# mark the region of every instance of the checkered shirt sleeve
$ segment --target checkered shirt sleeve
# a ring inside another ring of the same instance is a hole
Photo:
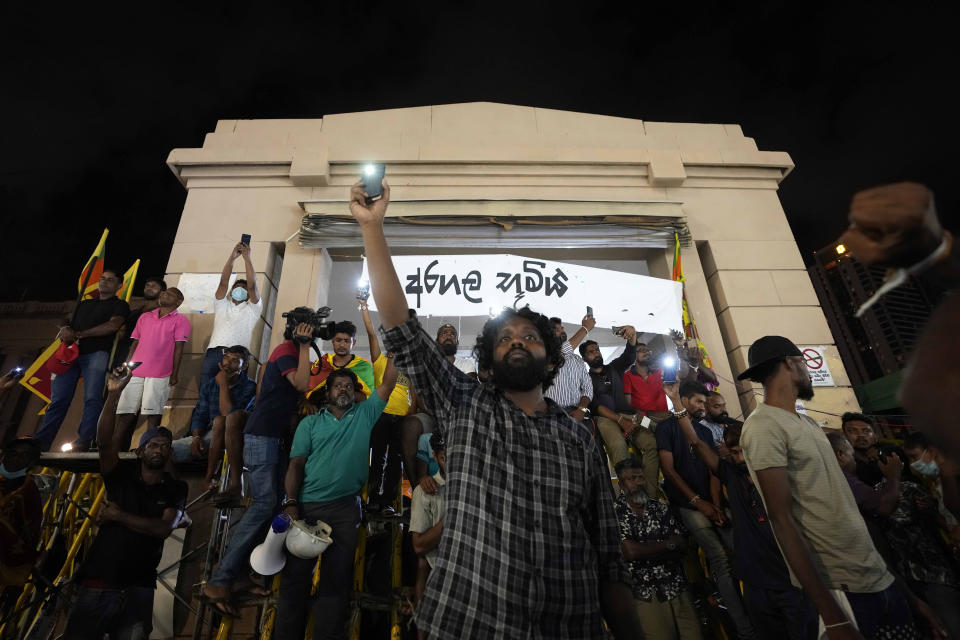
[[[606,638],[599,601],[600,582],[631,582],[620,551],[620,540],[606,470],[592,433],[585,426],[572,420],[551,400],[545,413],[527,416],[494,387],[477,383],[454,368],[413,316],[407,322],[384,332],[384,347],[395,355],[397,367],[409,377],[414,388],[438,414],[438,422],[445,428],[447,447],[446,515],[438,555],[417,614],[417,626],[431,638]]]

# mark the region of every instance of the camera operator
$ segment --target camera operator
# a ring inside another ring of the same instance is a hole
[[[229,615],[237,615],[230,601],[232,591],[245,590],[258,595],[267,595],[267,589],[253,583],[245,573],[251,551],[261,540],[266,526],[277,511],[285,466],[284,445],[301,394],[308,389],[311,360],[310,348],[316,334],[316,313],[309,308],[300,307],[287,314],[287,325],[284,333],[285,341],[274,349],[264,370],[257,402],[245,425],[244,434],[243,461],[231,461],[231,466],[246,467],[253,500],[239,521],[231,529],[226,549],[215,572],[203,589],[203,593],[220,612]],[[311,323],[300,321],[309,318]]]

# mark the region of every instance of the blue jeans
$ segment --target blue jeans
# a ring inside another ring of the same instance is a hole
[[[226,549],[215,572],[208,582],[211,586],[228,587],[241,577],[246,577],[249,557],[254,547],[263,541],[268,526],[278,509],[286,460],[282,460],[282,439],[245,434],[243,456],[246,473],[246,485],[249,489],[253,501],[236,524],[231,527]]]
[[[77,439],[89,443],[96,439],[97,423],[104,404],[103,395],[105,378],[109,362],[109,353],[105,351],[97,351],[92,353],[81,355],[67,371],[56,376],[52,384],[51,402],[46,412],[41,426],[33,436],[41,443],[42,451],[47,451],[52,446],[73,399],[77,384],[80,378],[84,378],[84,407],[80,424],[78,428]]]
[[[223,353],[225,347],[219,346],[213,346],[206,350],[202,363],[199,383],[198,384],[198,389],[202,389],[205,382],[209,379],[213,379],[219,371],[219,366],[222,361]]]
[[[358,535],[362,515],[359,496],[350,496],[327,503],[303,503],[300,510],[302,518],[311,524],[321,520],[331,526],[333,542],[322,554],[317,592],[312,604],[314,616],[313,627],[313,640],[338,639],[344,637]],[[306,622],[311,603],[310,591],[316,559],[299,559],[288,552],[280,583],[274,640],[300,640],[304,639]]]
[[[754,638],[755,633],[740,597],[740,592],[734,581],[728,554],[733,552],[733,533],[731,527],[723,528],[717,527],[696,509],[678,508],[676,510],[683,524],[703,551],[706,557],[711,576],[727,608],[728,613],[735,626],[738,638]]]
[[[154,596],[154,589],[145,587],[130,587],[123,589],[109,589],[93,588],[81,586],[77,598],[70,615],[62,640],[101,640],[107,632],[112,640],[147,640],[152,630],[152,620]]]
[[[845,593],[856,620],[860,633],[868,640],[875,638],[920,638],[914,626],[912,614],[906,596],[897,584],[893,583],[883,591],[872,593]]]
[[[187,436],[173,441],[171,448],[171,455],[173,462],[178,464],[187,463],[194,461],[191,447],[192,443],[192,436]],[[208,429],[206,433],[201,438],[206,452],[208,452],[212,438],[212,429]],[[207,460],[204,456],[203,461]]]

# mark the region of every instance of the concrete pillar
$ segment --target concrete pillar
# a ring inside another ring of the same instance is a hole
[[[838,415],[846,411],[858,411],[859,407],[842,364],[836,354],[833,339],[795,243],[791,240],[711,240],[700,247],[710,295],[733,372],[739,373],[747,369],[747,352],[753,341],[765,335],[783,335],[798,345],[822,345],[828,347],[827,360],[837,387],[815,387],[816,398],[804,404],[814,419],[834,428],[840,428]],[[746,416],[762,399],[760,385],[745,382],[741,384],[740,403]]]
[[[299,306],[315,308],[322,306],[328,301],[333,261],[326,249],[302,249],[296,239],[291,239],[286,245],[278,288],[272,331],[269,343],[271,351],[283,341],[283,333],[286,323],[282,313]]]
[[[681,247],[681,257],[685,279],[684,287],[689,310],[696,325],[700,339],[706,348],[715,371],[721,379],[718,391],[728,397],[732,401],[737,394],[737,389],[731,383],[733,375],[711,299],[699,254],[695,247]],[[673,248],[657,252],[647,261],[651,276],[667,279],[672,278],[673,258]]]

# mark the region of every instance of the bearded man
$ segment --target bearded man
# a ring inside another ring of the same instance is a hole
[[[447,456],[446,514],[437,559],[415,618],[418,628],[427,638],[504,637],[564,638],[605,638],[604,619],[617,639],[642,637],[635,615],[629,577],[620,552],[618,528],[609,489],[609,480],[592,433],[543,395],[564,360],[560,342],[548,318],[527,308],[505,311],[485,324],[475,348],[479,371],[490,372],[482,386],[455,367],[410,311],[387,245],[382,225],[389,198],[389,186],[383,181],[383,197],[370,201],[360,182],[351,189],[350,208],[363,233],[372,291],[383,324],[385,348],[396,355],[396,365],[409,379],[426,406],[445,428]]]

